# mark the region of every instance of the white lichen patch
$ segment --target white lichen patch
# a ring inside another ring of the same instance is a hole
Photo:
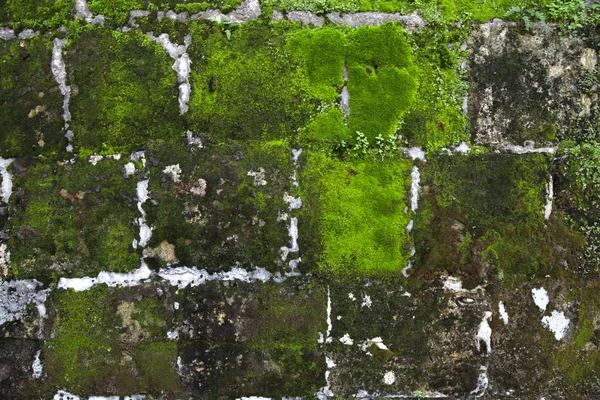
[[[15,280],[13,281],[4,281],[0,282],[0,325],[9,322],[18,320],[24,316],[27,312],[27,306],[32,303],[37,307],[38,313],[41,318],[46,318],[46,309],[44,304],[51,289],[39,290],[42,284],[36,280]]]
[[[291,241],[291,247],[289,248],[289,252],[292,253],[298,252],[299,250],[298,241],[297,243],[298,237],[298,221],[296,217],[294,217],[290,219],[290,225],[288,230]]]
[[[554,310],[550,316],[544,316],[542,319],[542,325],[546,328],[554,333],[556,340],[561,340],[565,335],[568,329],[570,322],[570,320],[561,312]]]
[[[450,276],[448,276],[445,280],[443,284],[444,289],[455,292],[459,292],[463,291],[462,284],[461,280],[458,278]]]
[[[8,204],[9,201],[12,194],[13,185],[12,180],[12,174],[8,170],[8,168],[14,159],[10,158],[11,159],[5,159],[0,157],[0,175],[2,179],[2,185],[0,186],[1,194],[1,198],[3,203]]]
[[[353,293],[349,293],[348,296],[349,299],[353,301],[356,301],[356,298],[354,294]]]
[[[207,181],[204,179],[200,178],[193,185],[190,189],[190,193],[197,196],[204,197],[206,194],[207,185]]]
[[[383,350],[389,350],[389,349],[384,343],[381,337],[374,337],[374,338],[366,340],[360,345],[362,351],[366,353],[371,356],[373,355],[369,352],[369,348],[373,345],[375,345],[378,349]]]
[[[372,301],[370,296],[368,295],[364,295],[363,300],[361,307],[366,307],[370,309],[372,305]]]
[[[178,329],[173,329],[175,330],[168,331],[167,334],[167,339],[170,340],[178,340],[179,337],[179,333]]]
[[[105,157],[101,156],[103,155],[94,154],[90,156],[89,156],[88,160],[90,164],[91,164],[94,166]]]
[[[327,292],[327,320],[326,318],[327,325],[326,338],[326,342],[329,343],[332,341],[331,333],[332,329],[332,319],[331,321],[332,305],[330,291],[330,289],[328,285]]]
[[[187,141],[188,145],[193,146],[194,146],[199,149],[203,148],[202,140],[198,137],[194,137],[192,131],[188,130],[186,133]]]
[[[259,167],[257,171],[252,170],[247,173],[247,176],[249,176],[253,178],[253,184],[256,186],[263,186],[267,185],[267,182],[265,178],[265,172],[264,168],[260,167]]]
[[[132,176],[135,172],[135,164],[131,162],[127,162],[123,168],[123,173],[124,177],[127,177]]]
[[[180,183],[181,181],[181,175],[182,171],[178,163],[174,165],[170,165],[164,168],[162,172],[171,178],[172,181],[176,183]]]
[[[289,209],[290,211],[296,209],[298,209],[302,207],[302,201],[300,197],[295,197],[291,196],[286,192],[285,191],[283,198],[284,201],[289,204]]]
[[[489,385],[489,380],[487,374],[487,367],[481,365],[480,369],[480,373],[478,377],[477,384],[476,388],[471,391],[470,394],[473,397],[477,398],[482,397],[485,393]]]
[[[541,311],[545,311],[547,306],[549,302],[549,298],[546,290],[542,287],[543,288],[536,288],[532,289],[532,295],[534,302],[538,307]]]
[[[40,359],[41,351],[39,349],[35,356],[34,360],[32,364],[32,377],[35,379],[39,379],[42,375],[43,369],[43,365]]]
[[[9,269],[10,265],[10,251],[8,251],[7,245],[4,243],[0,243],[0,269],[3,276],[6,277],[8,274]]]
[[[418,147],[413,147],[411,148],[402,148],[402,149],[412,160],[416,160],[419,159],[426,162],[425,151]]]
[[[80,397],[72,394],[68,392],[61,390],[60,390],[54,395],[53,400],[80,400]]]
[[[492,330],[489,324],[488,320],[490,320],[492,316],[492,313],[488,311],[489,312],[485,312],[484,316],[479,326],[477,335],[475,337],[475,341],[476,347],[478,352],[481,351],[481,343],[483,342],[486,346],[486,353],[489,354],[491,353],[491,338]]]
[[[391,385],[395,383],[396,379],[395,373],[392,371],[387,371],[384,375],[383,380],[384,384],[389,385]]]
[[[507,325],[509,321],[509,317],[508,314],[505,309],[504,303],[501,300],[498,305],[499,313],[504,325]]]
[[[354,344],[354,342],[351,338],[347,332],[344,336],[339,339],[340,342],[345,345],[349,345],[350,346]]]
[[[414,220],[411,219],[407,225],[406,228],[407,233],[410,233],[412,230],[414,226]]]

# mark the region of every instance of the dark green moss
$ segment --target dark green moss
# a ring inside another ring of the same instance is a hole
[[[280,220],[279,214],[287,211],[288,207],[283,198],[285,192],[291,193],[292,155],[290,146],[285,141],[274,141],[261,144],[235,144],[207,145],[203,148],[188,152],[184,147],[169,147],[160,142],[149,146],[148,156],[159,161],[158,168],[153,168],[149,185],[157,206],[147,205],[149,223],[155,226],[150,246],[154,247],[165,241],[175,246],[175,255],[182,265],[195,265],[212,271],[230,268],[237,261],[248,267],[261,266],[272,270],[280,261],[280,248],[289,246],[288,221]],[[178,165],[182,172],[179,183],[163,172],[168,165]],[[248,174],[260,173],[264,173],[265,184]],[[163,265],[166,261],[157,260]]]
[[[428,162],[423,172],[423,201],[415,222],[415,239],[419,268],[445,270],[453,273],[462,272],[477,280],[478,276],[497,273],[489,267],[496,267],[500,274],[534,275],[551,273],[561,275],[560,265],[573,255],[581,245],[580,237],[561,223],[560,218],[544,221],[544,211],[546,187],[549,177],[548,161],[544,155],[487,155],[483,156],[433,156],[428,158]],[[566,252],[556,247],[555,243],[570,250]]]
[[[0,137],[0,156],[5,158],[12,157],[30,157],[35,154],[46,153],[64,154],[67,143],[63,130],[62,97],[50,68],[50,63],[53,44],[47,37],[35,37],[28,40],[0,41],[0,74],[1,78],[0,93],[0,123],[2,130]]]
[[[177,77],[171,67],[173,61],[159,45],[154,43],[144,34],[134,30],[123,33],[96,26],[86,25],[70,37],[65,57],[70,82],[73,91],[71,108],[75,147],[83,152],[96,151],[114,152],[129,151],[144,144],[147,140],[162,138],[173,141],[184,134],[183,121],[179,116]]]
[[[74,163],[55,163],[38,161],[23,166],[23,171],[14,179],[21,191],[12,197],[13,217],[8,224],[13,234],[10,240],[13,273],[21,277],[34,276],[39,279],[48,278],[51,274],[82,275],[93,275],[101,270],[126,271],[136,268],[139,264],[139,257],[130,245],[136,236],[136,228],[131,225],[138,214],[134,203],[135,182],[122,176],[123,161],[105,160],[94,166],[86,160],[79,160]]]
[[[176,342],[156,342],[152,343],[140,345],[134,349],[133,354],[134,361],[140,373],[140,379],[149,392],[158,394],[167,393],[175,394],[180,392],[180,387],[179,378],[175,369],[178,351]]]

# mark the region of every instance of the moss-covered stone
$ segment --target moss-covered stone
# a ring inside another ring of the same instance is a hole
[[[67,141],[64,135],[63,124],[62,96],[51,71],[50,65],[53,43],[47,37],[34,37],[28,40],[18,40],[0,41],[0,74],[1,78],[0,95],[0,124],[2,132],[0,136],[0,156],[4,158],[15,157],[30,157],[41,153],[64,155]]]
[[[300,218],[300,229],[311,233],[311,237],[300,241],[313,257],[311,261],[318,265],[318,270],[325,273],[366,275],[382,273],[397,273],[407,265],[409,239],[405,229],[410,218],[405,212],[407,190],[412,163],[404,160],[392,160],[380,162],[369,162],[365,160],[339,161],[328,157],[320,153],[310,152],[307,157],[300,175],[300,183],[304,199],[307,203],[308,221]]]
[[[75,133],[74,141],[76,149],[86,154],[93,151],[113,153],[122,151],[127,152],[141,146],[150,139],[174,140],[184,134],[183,121],[179,117],[177,77],[171,67],[173,61],[161,47],[141,32],[133,30],[125,33],[98,26],[86,25],[70,36],[65,58],[67,65],[68,79],[73,91],[71,108],[72,120],[72,129]]]
[[[167,263],[201,267],[211,271],[228,270],[234,265],[239,264],[249,268],[258,266],[273,270],[283,265],[280,248],[289,246],[290,238],[288,234],[289,221],[284,220],[281,215],[288,212],[289,205],[284,201],[285,193],[292,194],[292,151],[285,141],[273,141],[260,144],[207,144],[201,149],[187,149],[183,146],[170,148],[160,141],[149,146],[147,156],[157,164],[151,169],[150,185],[152,204],[145,205],[148,215],[148,220],[154,230],[150,246],[154,248],[165,241],[174,246],[175,260],[168,261],[163,257],[156,257],[157,262],[163,266]],[[181,171],[175,176],[168,172],[169,168]]]
[[[125,162],[107,159],[94,166],[83,158],[72,162],[61,163],[37,160],[30,163],[17,162],[19,167],[15,182],[20,191],[11,198],[10,210],[11,216],[7,226],[13,234],[9,242],[13,272],[12,276],[48,279],[52,276],[68,275],[73,276],[94,275],[101,270],[126,271],[136,268],[139,264],[139,257],[131,245],[137,233],[132,221],[138,216],[135,204],[135,183],[132,178],[124,178],[122,169]]]
[[[2,0],[0,3],[0,24],[12,26],[17,29],[32,29],[39,30],[56,29],[70,19],[74,8],[75,0]]]

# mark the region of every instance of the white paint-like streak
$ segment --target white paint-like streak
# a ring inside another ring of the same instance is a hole
[[[146,214],[143,208],[143,204],[148,200],[149,196],[148,191],[149,179],[145,179],[137,182],[136,192],[138,200],[137,205],[138,210],[141,215],[138,219],[138,224],[140,228],[139,233],[139,243],[134,242],[134,248],[138,245],[143,248],[147,245],[152,235],[152,230],[146,223]]]
[[[547,185],[546,186],[546,193],[547,191],[546,199],[546,203],[544,207],[544,217],[547,221],[549,219],[552,212],[553,202],[553,178],[551,174]]]
[[[489,380],[487,374],[487,367],[481,365],[480,369],[480,373],[478,377],[477,384],[476,388],[470,392],[470,395],[476,398],[482,397],[485,393],[487,389],[489,384]]]
[[[480,344],[481,346],[481,342],[485,343],[487,355],[491,353],[491,338],[492,330],[490,326],[488,321],[492,316],[492,312],[487,311],[489,312],[485,312],[484,316],[479,326],[477,335],[475,337],[475,343],[478,351],[481,351]]]
[[[53,42],[53,46],[51,64],[51,70],[55,79],[59,86],[60,91],[63,96],[63,111],[64,127],[66,132],[65,136],[68,140],[68,144],[66,148],[67,152],[72,152],[73,148],[71,141],[73,137],[73,132],[68,129],[71,118],[69,107],[71,93],[71,89],[69,85],[67,85],[67,74],[62,52],[67,40],[56,38]]]
[[[540,288],[536,288],[532,289],[532,295],[534,302],[539,308],[541,311],[545,311],[547,306],[549,302],[549,299],[547,291],[542,287]]]
[[[419,170],[417,166],[413,166],[411,176],[412,180],[411,185],[411,210],[415,213],[418,208],[418,200],[420,188],[420,174]]]
[[[189,81],[189,77],[191,65],[191,61],[187,52],[186,52],[191,43],[191,35],[186,35],[184,39],[184,45],[178,45],[171,42],[168,34],[164,33],[155,38],[152,32],[148,32],[147,36],[151,38],[154,42],[159,43],[174,61],[172,68],[176,73],[179,84],[179,99],[180,112],[183,116],[188,110],[188,104],[191,92],[191,86]]]
[[[121,286],[124,287],[130,287],[138,285],[143,281],[148,279],[151,277],[152,273],[142,258],[141,261],[141,266],[137,269],[128,273],[121,273],[102,271],[94,278],[90,277],[74,278],[60,278],[57,287],[60,289],[72,289],[77,292],[88,290],[95,285],[105,284],[111,287]]]
[[[352,346],[354,343],[353,339],[352,339],[348,333],[347,333],[339,339],[340,342],[345,345]]]
[[[499,313],[503,322],[504,322],[504,325],[507,325],[509,321],[509,317],[507,312],[506,312],[504,303],[501,300],[498,305],[499,311]]]
[[[394,372],[392,371],[387,371],[384,375],[383,380],[384,384],[389,385],[391,385],[395,383],[396,377]]]
[[[330,289],[328,285],[327,292],[327,327],[326,338],[326,342],[329,343],[332,341],[331,335],[332,329],[332,318],[331,320],[332,304],[331,300]]]
[[[61,390],[60,390],[54,395],[53,400],[80,400],[80,397],[72,394],[68,392]]]
[[[6,205],[9,202],[13,187],[12,180],[12,174],[8,170],[8,168],[14,159],[4,159],[0,157],[0,175],[2,179],[1,192],[1,196],[2,200]]]
[[[410,148],[399,148],[403,151],[413,160],[415,160],[419,159],[426,162],[425,151],[418,147],[412,147]]]
[[[171,285],[176,286],[180,289],[190,286],[194,287],[205,283],[209,281],[230,281],[237,280],[245,282],[261,281],[265,282],[273,278],[278,278],[263,268],[257,268],[253,271],[248,271],[242,268],[235,268],[226,272],[219,272],[212,274],[203,269],[198,269],[194,267],[178,267],[176,268],[161,269],[157,275],[163,279],[167,280]]]
[[[32,364],[32,377],[35,379],[39,379],[42,375],[43,369],[43,365],[40,359],[41,351],[39,349],[35,356],[34,360]]]
[[[542,325],[546,328],[554,333],[556,340],[561,340],[565,335],[568,329],[570,323],[569,319],[565,317],[564,313],[559,311],[553,310],[550,316],[544,316],[542,319]]]
[[[458,278],[450,276],[448,276],[445,280],[443,284],[444,289],[455,292],[459,292],[463,291],[462,284],[461,280]]]
[[[15,38],[16,37],[15,33],[12,29],[5,27],[0,27],[0,40],[11,40]]]

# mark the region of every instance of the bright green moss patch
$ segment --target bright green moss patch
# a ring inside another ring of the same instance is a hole
[[[11,198],[11,206],[15,208],[8,225],[13,233],[9,242],[14,275],[21,277],[34,276],[41,280],[53,274],[74,276],[93,275],[101,270],[126,271],[136,268],[139,264],[139,257],[130,245],[136,236],[136,229],[132,224],[137,215],[134,199],[136,182],[122,177],[123,162],[105,160],[94,166],[83,159],[74,163],[57,164],[49,162],[37,162],[21,167],[22,172],[15,179],[15,183],[22,190]]]
[[[303,143],[316,148],[334,149],[340,146],[345,142],[349,142],[354,139],[344,121],[344,112],[339,108],[334,106],[326,110],[323,110],[313,118],[301,132],[298,139]]]
[[[198,25],[188,51],[193,62],[190,80],[193,88],[187,120],[194,131],[205,133],[218,140],[233,139],[267,140],[292,136],[306,122],[315,105],[309,98],[305,90],[296,83],[297,67],[286,50],[286,31],[294,25],[288,24],[267,25],[250,22],[239,26],[231,27],[231,41],[217,25]]]
[[[301,185],[305,185],[303,197],[310,203],[307,207],[317,220],[312,235],[319,235],[322,246],[321,254],[315,255],[321,271],[345,274],[359,273],[369,275],[381,273],[398,273],[408,263],[408,235],[405,228],[409,221],[409,214],[405,213],[407,187],[410,181],[411,162],[402,160],[393,160],[382,162],[369,162],[361,160],[345,161],[337,161],[319,153],[310,153],[300,179]]]
[[[72,128],[75,133],[74,141],[76,148],[99,151],[105,149],[128,152],[152,139],[163,138],[170,140],[180,137],[184,132],[178,104],[178,85],[175,72],[171,68],[173,61],[159,44],[155,44],[144,34],[138,31],[123,33],[100,27],[88,25],[80,29],[77,35],[70,37],[65,57],[69,82],[72,86],[73,94],[71,100]]]
[[[259,144],[233,144],[207,145],[202,149],[188,150],[184,147],[166,146],[162,141],[149,145],[147,156],[159,161],[157,167],[151,169],[150,188],[157,203],[144,205],[148,213],[148,221],[154,228],[150,247],[154,248],[157,262],[162,265],[169,263],[205,268],[212,272],[229,268],[237,262],[247,267],[259,266],[272,269],[281,263],[280,248],[289,246],[288,222],[278,216],[288,211],[288,205],[284,200],[284,194],[292,190],[292,151],[285,141],[274,141]],[[173,245],[177,262],[167,260],[158,247],[166,248],[167,244]],[[166,168],[177,168],[181,171],[177,182],[172,175],[165,172]]]
[[[42,153],[63,153],[67,143],[63,130],[62,97],[50,69],[50,63],[53,44],[48,38],[35,37],[28,40],[0,41],[0,127],[0,156],[5,158],[12,157],[26,157]]]
[[[129,17],[129,11],[143,8],[145,1],[141,0],[88,0],[88,8],[94,15],[99,14],[104,15],[107,22],[115,27],[126,25]]]
[[[289,43],[290,51],[300,57],[303,61],[306,76],[310,83],[310,90],[316,97],[325,101],[337,101],[344,82],[343,77],[347,41],[343,32],[334,28],[326,27],[318,30],[304,29],[291,35]]]

